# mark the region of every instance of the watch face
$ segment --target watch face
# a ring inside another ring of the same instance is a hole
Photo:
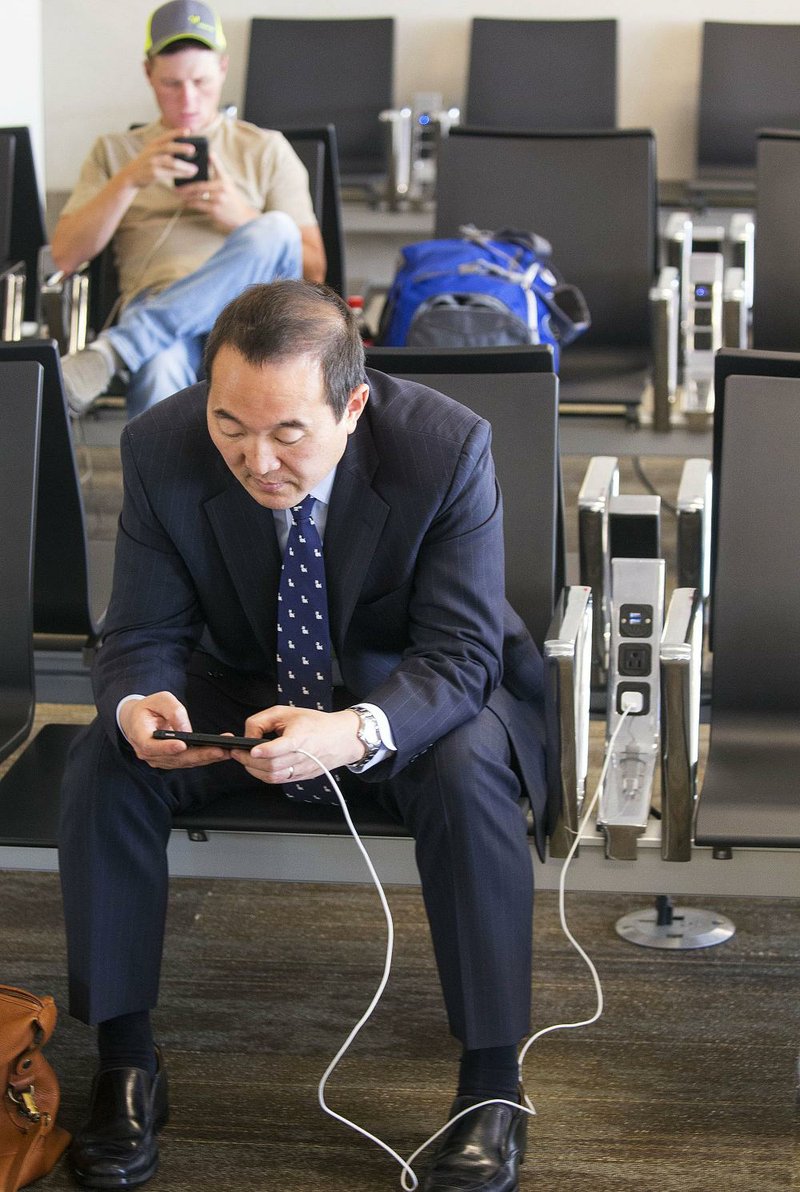
[[[381,745],[381,739],[378,724],[372,713],[365,709],[357,708],[360,721],[360,727],[357,734],[365,746],[368,755],[374,754]]]

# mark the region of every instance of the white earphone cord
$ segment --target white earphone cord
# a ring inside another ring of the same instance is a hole
[[[385,1151],[401,1168],[401,1186],[405,1192],[413,1192],[420,1185],[411,1163],[456,1121],[477,1109],[490,1104],[505,1104],[535,1117],[536,1109],[526,1094],[523,1105],[503,1098],[491,1098],[466,1108],[445,1123],[405,1160],[388,1144],[361,1126],[333,1110],[325,1101],[325,1087],[332,1074],[358,1034],[372,1015],[382,996],[389,979],[394,943],[394,926],[385,893],[369,855],[355,827],[345,800],[334,777],[318,758],[306,750],[298,748],[297,752],[307,757],[317,765],[332,785],[340,804],[349,830],[364,859],[378,895],[387,925],[387,939],[383,972],[377,988],[368,1006],[328,1065],[318,1084],[318,1101],[324,1112],[339,1122],[358,1133]],[[600,797],[616,739],[629,714],[630,709],[625,709],[608,743],[602,769],[592,798],[586,809],[560,873],[559,886],[559,915],[562,929],[568,940],[589,968],[596,993],[596,1010],[592,1016],[578,1022],[551,1025],[534,1033],[521,1048],[518,1061],[521,1083],[523,1063],[530,1047],[540,1038],[557,1030],[576,1029],[594,1024],[603,1013],[603,993],[598,973],[591,959],[575,938],[567,925],[565,910],[565,881],[568,868],[575,854],[585,827]]]

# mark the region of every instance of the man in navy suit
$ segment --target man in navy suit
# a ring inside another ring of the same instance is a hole
[[[78,1181],[89,1187],[130,1187],[144,1182],[157,1170],[157,1134],[167,1117],[166,1074],[150,1028],[150,1010],[156,1005],[167,891],[166,847],[173,813],[246,787],[280,799],[322,773],[304,750],[344,774],[344,785],[363,782],[412,832],[451,1031],[463,1046],[454,1112],[494,1096],[518,1102],[517,1046],[529,1022],[532,877],[522,796],[531,799],[540,849],[545,828],[540,657],[522,622],[505,602],[501,504],[490,451],[490,427],[474,413],[430,389],[366,371],[353,312],[331,291],[302,282],[282,282],[249,289],[223,311],[208,341],[207,382],[176,394],[126,426],[122,441],[124,485],[112,599],[94,673],[98,718],[83,734],[71,755],[62,798],[61,866],[69,951],[71,1011],[97,1025],[100,1059],[87,1123],[72,1142],[71,1159]],[[286,705],[278,693],[277,626],[282,558],[299,503],[309,496],[322,543],[333,666],[333,711]],[[425,1192],[515,1192],[527,1115],[509,1105],[495,1104],[472,1111],[444,1134],[424,1184]],[[153,739],[154,729],[277,735],[248,752]]]

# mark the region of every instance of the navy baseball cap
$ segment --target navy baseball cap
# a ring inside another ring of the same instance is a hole
[[[208,5],[191,0],[171,0],[153,12],[148,20],[145,47],[145,55],[153,58],[170,44],[183,39],[192,39],[221,54],[226,48],[226,40],[219,17]]]

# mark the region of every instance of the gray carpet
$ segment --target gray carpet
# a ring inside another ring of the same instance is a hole
[[[537,1107],[520,1192],[604,1192],[628,1188],[643,1192],[770,1192],[791,1187],[795,1152],[795,1063],[799,1037],[797,901],[713,900],[712,907],[735,918],[738,933],[727,946],[683,955],[638,949],[615,937],[614,919],[641,904],[631,896],[574,894],[567,899],[571,925],[598,965],[607,1001],[604,1017],[593,1027],[552,1035],[534,1046],[527,1067],[527,1088]],[[174,1114],[163,1136],[162,1170],[150,1187],[170,1192],[228,1188],[293,1192],[376,1192],[397,1186],[397,1173],[388,1158],[323,1115],[316,1105],[316,1082],[347,1031],[366,1005],[381,973],[384,929],[374,893],[369,888],[181,879],[173,883],[158,1029],[169,1066]],[[329,1087],[329,1102],[407,1154],[440,1123],[449,1102],[458,1049],[447,1033],[418,890],[394,888],[388,893],[397,924],[396,964],[384,1002]],[[58,881],[53,875],[0,874],[0,941],[6,958],[2,979],[66,999]],[[534,1027],[590,1016],[594,997],[585,969],[560,934],[554,894],[538,897],[535,937]],[[80,1119],[91,1076],[91,1031],[63,1015],[48,1051],[63,1085],[63,1123],[74,1127]],[[72,1187],[63,1165],[42,1182],[45,1189]]]

